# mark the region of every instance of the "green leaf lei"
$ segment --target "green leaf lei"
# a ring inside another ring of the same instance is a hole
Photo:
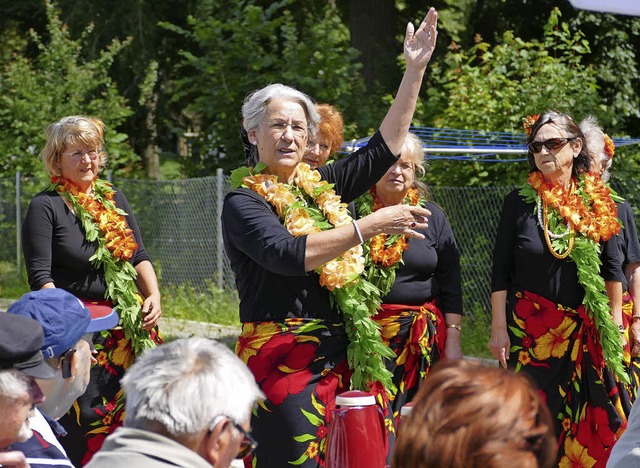
[[[382,342],[379,325],[370,318],[376,314],[381,303],[381,297],[380,290],[365,278],[358,275],[349,281],[341,288],[336,288],[332,291],[327,289],[330,294],[331,300],[342,311],[346,330],[349,341],[347,352],[348,365],[353,371],[351,382],[351,389],[370,390],[373,382],[380,382],[390,393],[395,393],[396,389],[392,381],[392,374],[386,368],[383,358],[395,358],[395,353]],[[303,190],[295,184],[282,184],[295,195],[298,200],[293,206],[304,206],[318,227],[323,230],[332,229],[333,225],[329,223],[313,197],[308,196]],[[231,172],[232,188],[244,187],[248,188],[242,178],[260,173],[267,167],[261,163],[254,168],[241,167]],[[284,212],[283,219],[287,218]],[[321,271],[321,267],[315,271]]]
[[[579,284],[584,288],[585,294],[582,302],[587,312],[593,321],[598,333],[605,360],[608,366],[621,381],[629,384],[629,377],[623,367],[623,353],[620,333],[612,319],[604,280],[600,274],[600,245],[592,239],[576,231],[573,248],[568,257],[576,264]],[[555,209],[549,205],[548,209],[549,231],[554,234],[563,234],[566,229],[565,222]],[[537,203],[539,196],[537,192],[528,182],[521,187],[519,193],[527,203],[535,203],[534,216],[538,212]],[[553,248],[561,254],[569,248],[569,235],[563,237],[555,238],[552,243]],[[579,176],[576,190],[576,194],[582,197],[586,204],[590,202],[584,191],[584,180]]]
[[[366,280],[376,286],[380,291],[380,297],[384,297],[390,290],[395,282],[397,269],[404,263],[402,256],[399,261],[388,267],[384,267],[371,259],[371,239],[363,244],[363,253],[365,260],[365,274]],[[374,199],[371,191],[368,191],[356,199],[355,204],[359,216],[364,217],[374,212]],[[401,235],[394,234],[388,236],[385,242],[385,247],[389,247],[396,243],[396,242]],[[425,198],[419,197],[417,206],[423,206],[425,202]],[[411,200],[406,197],[403,203],[410,204]]]
[[[137,273],[132,264],[125,260],[115,257],[106,246],[107,242],[92,215],[78,202],[78,198],[68,191],[59,183],[53,183],[47,190],[56,191],[70,202],[76,215],[81,222],[87,240],[96,246],[95,254],[89,259],[94,268],[103,270],[107,287],[105,295],[107,299],[112,300],[119,315],[119,324],[123,329],[126,338],[130,339],[134,355],[139,355],[143,350],[155,347],[155,343],[151,340],[149,331],[142,328],[141,300],[135,281]],[[114,192],[109,182],[96,178],[93,189],[93,198],[109,210],[113,210],[124,217],[128,215],[107,198],[107,194]]]

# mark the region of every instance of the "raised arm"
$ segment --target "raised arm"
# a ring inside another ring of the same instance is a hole
[[[380,131],[388,147],[395,155],[399,154],[407,134],[413,116],[426,67],[430,60],[436,43],[437,33],[437,21],[438,15],[434,7],[430,9],[416,32],[413,24],[408,23],[404,42],[404,54],[406,65],[406,69],[395,99],[380,127]]]

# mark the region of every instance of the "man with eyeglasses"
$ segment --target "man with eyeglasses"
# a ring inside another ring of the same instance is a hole
[[[117,325],[119,319],[117,313],[110,308],[94,307],[90,310],[77,298],[65,290],[53,288],[27,293],[9,307],[7,314],[29,318],[39,322],[44,332],[44,337],[41,352],[53,377],[47,380],[36,379],[37,384],[46,398],[38,403],[38,408],[29,421],[34,434],[26,441],[12,445],[12,449],[23,452],[31,468],[60,467],[74,467],[56,437],[65,435],[64,428],[57,422],[69,409],[77,398],[84,393],[88,384],[92,360],[91,333],[111,329]]]
[[[91,468],[156,468],[161,467],[228,468],[234,459],[244,458],[253,452],[257,445],[250,434],[250,415],[255,403],[264,398],[248,368],[224,345],[205,338],[190,338],[177,340],[147,351],[126,373],[122,381],[126,402],[124,427],[118,428],[105,442],[86,467]]]

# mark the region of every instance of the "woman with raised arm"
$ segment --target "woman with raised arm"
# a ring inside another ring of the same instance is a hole
[[[600,466],[605,463],[609,453],[626,421],[624,413],[620,408],[614,374],[624,380],[628,380],[622,364],[622,336],[616,324],[621,324],[621,264],[617,253],[619,225],[615,203],[600,178],[588,173],[590,162],[584,135],[575,120],[568,114],[550,111],[527,120],[530,171],[527,183],[507,196],[503,206],[494,249],[492,277],[492,329],[490,349],[501,365],[529,375],[537,385],[550,410],[559,440],[559,466]]]
[[[383,386],[391,383],[380,357],[389,349],[382,345],[379,333],[369,316],[373,311],[366,305],[376,294],[375,288],[358,279],[363,267],[361,243],[382,232],[423,238],[416,230],[427,226],[428,209],[401,204],[386,208],[357,221],[352,220],[345,205],[369,189],[397,160],[412,118],[425,70],[435,46],[437,33],[437,13],[431,8],[419,28],[408,24],[404,44],[406,70],[395,100],[377,132],[366,147],[351,156],[313,171],[307,164],[300,164],[310,136],[314,136],[320,119],[313,103],[304,93],[280,84],[271,85],[250,94],[243,105],[243,122],[251,147],[260,165],[235,171],[232,177],[237,188],[225,197],[222,217],[225,248],[235,274],[240,300],[240,318],[244,325],[235,350],[252,371],[267,398],[254,415],[251,426],[259,447],[251,460],[245,460],[247,466],[268,467],[295,466],[314,467],[323,465],[328,423],[336,394],[354,387],[374,391],[384,398]]]

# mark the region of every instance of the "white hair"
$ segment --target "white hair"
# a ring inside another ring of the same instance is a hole
[[[597,120],[594,116],[588,116],[580,122],[580,128],[585,137],[587,150],[591,159],[604,169],[604,170],[600,177],[606,182],[610,179],[610,174],[609,170],[613,161],[604,151],[605,146],[604,133]]]
[[[306,94],[292,87],[277,83],[264,87],[249,94],[245,99],[242,108],[243,125],[246,130],[252,130],[259,126],[262,121],[268,105],[272,99],[281,98],[288,99],[299,103],[303,108],[307,121],[308,130],[310,135],[315,135],[321,119],[312,99]]]
[[[208,428],[217,416],[223,415],[238,423],[244,422],[256,401],[265,398],[245,364],[225,346],[212,340],[194,337],[186,339],[180,339],[147,351],[128,370],[122,380],[126,401],[125,426],[142,429],[160,426],[171,436],[177,439],[191,438]]]
[[[18,370],[14,369],[0,370],[0,397],[11,399],[15,399],[23,396],[24,394],[29,392],[29,377],[28,377]]]

